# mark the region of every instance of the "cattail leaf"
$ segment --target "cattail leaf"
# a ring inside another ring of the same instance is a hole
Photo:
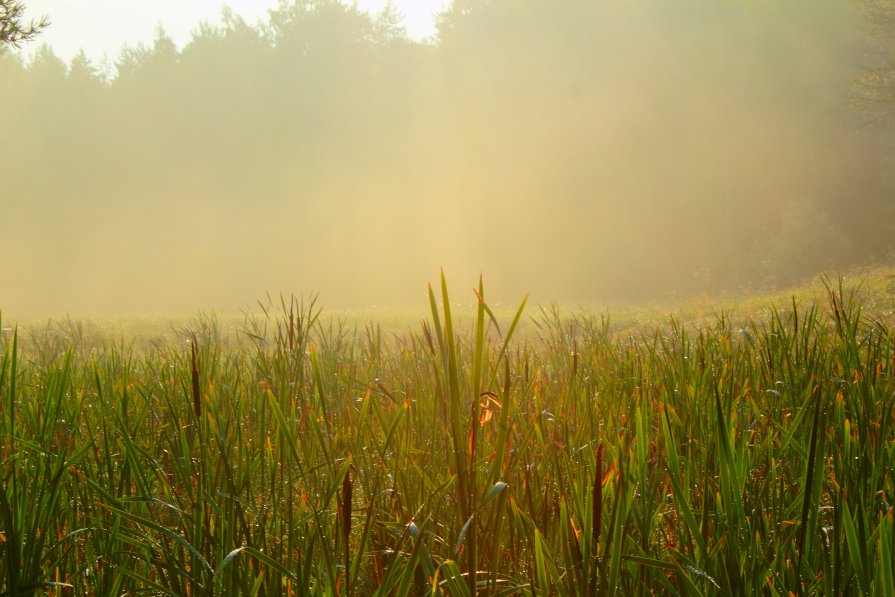
[[[601,533],[603,506],[603,457],[604,447],[601,442],[598,448],[597,452],[595,478],[593,483],[592,496],[592,542],[594,546],[594,553],[596,553],[596,549]]]
[[[455,545],[454,552],[455,554],[459,553],[461,547],[464,541],[476,515],[479,512],[500,495],[504,491],[508,488],[508,484],[501,482],[497,482],[489,491],[480,503],[477,509],[466,521],[462,528]]]
[[[352,485],[350,471],[350,467],[345,473],[342,485],[342,496],[340,508],[342,516],[342,533],[347,543],[350,536],[352,521]]]
[[[218,566],[215,575],[220,575],[224,568],[228,565],[242,553],[247,549],[244,545],[243,547],[237,548],[228,553]]]
[[[862,553],[863,548],[859,541],[854,520],[849,506],[846,502],[844,506],[842,517],[843,528],[845,533],[849,556],[862,593],[862,594],[869,597],[871,583],[868,574],[868,568]]]
[[[201,553],[185,538],[181,535],[170,530],[146,518],[135,515],[113,506],[105,505],[106,509],[115,514],[134,523],[155,531],[165,536],[179,544],[189,551],[203,566],[208,571],[213,573],[214,570]]]
[[[251,547],[245,547],[243,551],[294,582],[298,580],[297,576],[293,572],[271,557],[258,549]]]
[[[201,419],[201,402],[200,391],[199,370],[196,344],[197,342],[194,335],[191,345],[191,384],[194,413],[197,421]]]

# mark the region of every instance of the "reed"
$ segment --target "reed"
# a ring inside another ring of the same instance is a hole
[[[444,273],[429,293],[430,318],[419,327],[389,337],[375,325],[360,329],[345,321],[321,319],[315,300],[268,301],[259,317],[247,318],[235,341],[227,341],[214,318],[198,318],[172,341],[135,349],[116,341],[84,350],[73,335],[21,347],[17,331],[0,338],[0,594],[321,595],[545,595],[754,594],[893,595],[895,573],[892,497],[895,484],[895,336],[885,322],[863,307],[853,287],[827,280],[825,301],[778,304],[766,316],[736,322],[727,314],[689,326],[674,320],[643,333],[617,333],[606,320],[542,310],[524,336],[518,336],[526,301],[503,321],[488,305],[482,280],[470,295],[476,307],[468,324],[456,318]]]

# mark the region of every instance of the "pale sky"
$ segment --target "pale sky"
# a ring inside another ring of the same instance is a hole
[[[92,60],[99,61],[105,56],[113,63],[123,45],[135,45],[140,42],[149,43],[154,39],[157,26],[161,25],[181,48],[188,40],[192,32],[201,21],[219,22],[222,7],[225,3],[220,0],[25,0],[29,19],[47,15],[52,24],[39,38],[40,42],[48,43],[61,58],[68,61],[82,48]],[[449,0],[393,0],[394,5],[405,15],[405,25],[410,36],[420,40],[434,34],[434,15],[447,4]],[[228,0],[226,4],[252,25],[266,19],[268,10],[277,4],[277,0]],[[358,0],[357,5],[362,9],[375,14],[385,5],[386,0]]]

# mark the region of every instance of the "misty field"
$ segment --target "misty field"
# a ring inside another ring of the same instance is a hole
[[[742,325],[723,315],[696,325],[672,320],[647,333],[615,333],[606,319],[564,316],[548,309],[530,321],[523,302],[515,316],[497,324],[480,285],[474,319],[459,325],[443,281],[430,293],[431,315],[422,325],[398,334],[323,322],[313,302],[290,301],[247,321],[235,341],[223,339],[213,319],[198,319],[176,339],[138,350],[113,341],[90,345],[62,328],[25,347],[13,329],[3,332],[0,372],[3,483],[0,487],[0,587],[5,594],[340,595],[830,594],[895,595],[895,531],[891,504],[895,455],[895,338],[888,324],[865,312],[851,286],[828,282],[825,301],[793,301]]]

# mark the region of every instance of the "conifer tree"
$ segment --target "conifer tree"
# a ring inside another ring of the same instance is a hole
[[[44,28],[50,24],[45,16],[37,21],[32,20],[27,22],[23,21],[25,8],[22,3],[12,0],[0,0],[0,53],[10,46],[17,47],[22,43],[33,39]]]

